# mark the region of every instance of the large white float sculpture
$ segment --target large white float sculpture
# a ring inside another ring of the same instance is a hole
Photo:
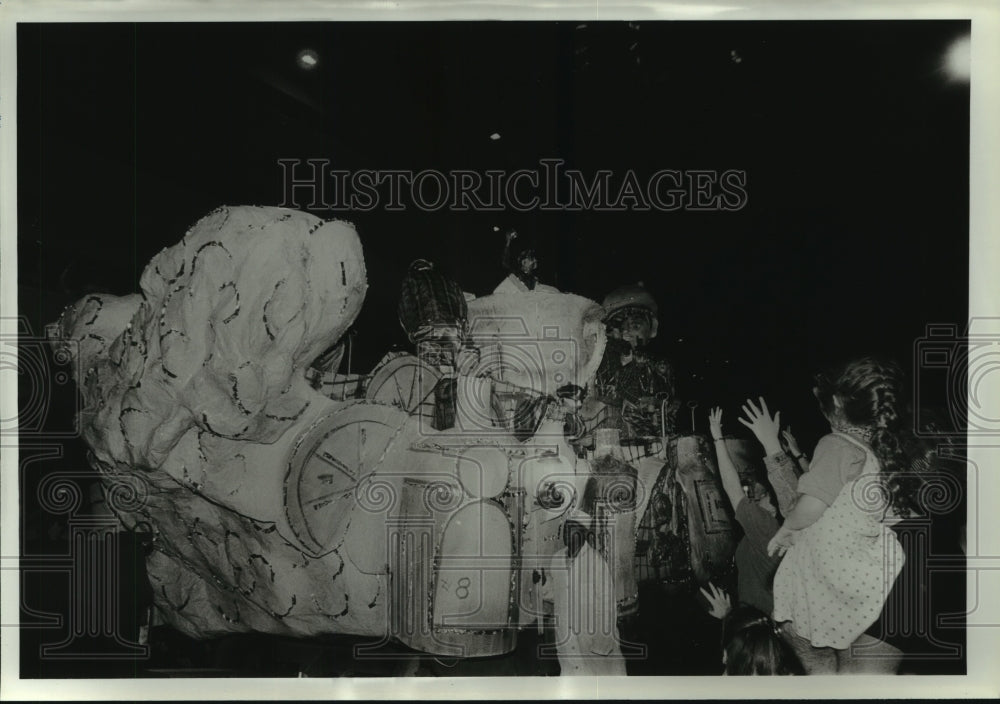
[[[471,340],[480,348],[479,368],[459,378],[456,426],[435,431],[415,408],[387,402],[378,394],[397,378],[384,373],[374,398],[337,400],[316,390],[305,375],[309,364],[343,335],[362,307],[367,284],[362,246],[352,225],[279,208],[221,208],[199,221],[179,243],[157,254],[142,274],[140,295],[87,297],[67,309],[60,322],[62,336],[79,357],[83,436],[105,484],[132,486],[134,502],[113,506],[126,529],[147,523],[154,532],[154,550],[146,562],[158,610],[167,623],[198,639],[241,630],[300,636],[341,633],[373,636],[373,642],[394,638],[422,651],[451,656],[493,655],[514,649],[517,630],[537,620],[543,609],[538,575],[563,546],[560,527],[579,506],[592,469],[571,452],[554,420],[525,442],[516,442],[496,416],[496,385],[545,396],[566,384],[586,385],[600,361],[605,338],[598,304],[566,293],[490,296],[470,305]],[[608,556],[615,574],[631,571],[632,554],[618,536]],[[627,498],[611,510],[626,516],[635,506]]]

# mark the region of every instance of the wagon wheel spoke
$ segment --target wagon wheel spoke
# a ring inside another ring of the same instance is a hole
[[[399,406],[408,411],[410,410],[407,406],[403,394],[403,389],[399,381],[399,373],[392,375],[393,382],[396,388],[396,397]]]
[[[410,383],[410,390],[407,402],[406,411],[411,412],[416,409],[418,403],[415,403],[420,385],[420,381],[422,376],[421,367],[418,366],[412,369]]]

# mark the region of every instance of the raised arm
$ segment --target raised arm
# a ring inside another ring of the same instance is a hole
[[[749,428],[764,448],[768,479],[777,497],[779,510],[785,517],[790,513],[797,500],[797,478],[791,462],[782,449],[779,438],[780,420],[780,411],[771,416],[765,400],[761,397],[759,407],[749,399],[742,409],[746,417],[738,420]]]
[[[768,481],[775,493],[778,503],[778,508],[782,516],[788,516],[798,499],[796,466],[792,459],[782,452],[774,455],[767,455],[764,459]]]
[[[779,440],[780,418],[780,410],[771,416],[765,400],[760,396],[760,408],[753,401],[748,399],[742,410],[746,418],[737,419],[752,431],[755,436],[762,445],[766,455],[772,455],[783,451]]]
[[[723,436],[721,420],[722,416],[722,408],[716,407],[709,413],[709,424],[716,451],[722,485],[725,492],[734,510],[745,497],[739,476],[730,456]]]

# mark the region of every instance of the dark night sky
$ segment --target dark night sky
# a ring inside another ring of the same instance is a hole
[[[846,357],[872,351],[908,362],[926,324],[967,320],[969,86],[949,82],[939,68],[950,41],[968,32],[968,22],[838,22],[801,22],[484,23],[140,24],[19,25],[18,32],[18,150],[20,307],[38,329],[90,285],[119,294],[134,291],[144,263],[208,211],[221,204],[278,204],[283,196],[278,158],[325,158],[342,169],[536,169],[541,158],[561,158],[580,170],[744,169],[749,203],[740,212],[569,212],[565,213],[317,212],[354,221],[364,239],[371,289],[360,319],[356,371],[368,369],[391,344],[404,341],[394,316],[400,280],[408,262],[419,255],[439,261],[468,290],[485,294],[501,279],[499,226],[511,225],[538,235],[545,256],[543,279],[598,300],[617,284],[644,280],[661,302],[661,348],[675,360],[686,399],[730,404],[749,393],[765,393],[810,435],[821,429],[809,395],[811,373]],[[320,64],[310,72],[298,68],[295,55],[305,47],[317,51]]]

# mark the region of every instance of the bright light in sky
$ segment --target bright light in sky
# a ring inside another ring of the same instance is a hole
[[[297,55],[297,62],[301,68],[308,70],[315,68],[318,63],[318,56],[316,52],[310,49],[304,49]]]
[[[971,36],[965,35],[955,40],[946,51],[943,64],[944,70],[953,81],[969,81],[971,72]]]

